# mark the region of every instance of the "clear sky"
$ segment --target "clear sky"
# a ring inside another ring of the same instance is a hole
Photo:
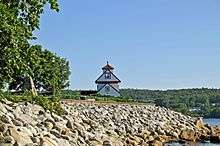
[[[56,13],[46,10],[42,17],[40,30],[35,34],[39,37],[36,42],[40,44],[61,56],[65,57],[70,61],[71,67],[71,89],[96,89],[95,80],[101,73],[101,67],[105,64],[107,60],[114,66],[116,75],[122,80],[121,87],[124,88],[166,89],[181,88],[206,87],[213,88],[220,88],[220,0],[114,0],[60,0],[60,12]]]

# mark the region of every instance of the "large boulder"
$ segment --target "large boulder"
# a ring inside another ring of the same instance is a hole
[[[20,121],[16,119],[13,119],[12,121],[15,126],[23,126],[23,123]]]
[[[8,129],[8,125],[0,121],[0,131],[3,135]]]
[[[187,130],[183,130],[180,135],[180,139],[181,139],[189,141],[196,141],[198,138],[197,134],[195,133],[197,132],[191,129],[185,129]]]
[[[74,121],[71,117],[67,117],[67,122],[66,127],[72,129],[74,129]]]
[[[107,140],[103,142],[102,146],[112,146],[112,142],[108,140]]]
[[[198,118],[195,122],[196,127],[199,129],[204,127],[204,124],[202,118]]]
[[[3,142],[6,143],[10,144],[14,144],[15,142],[14,138],[11,136],[5,136]]]
[[[6,113],[7,113],[7,109],[5,108],[4,104],[0,103],[0,115],[2,115]]]
[[[42,146],[58,146],[58,143],[54,140],[48,137],[45,137],[41,138],[41,143],[40,141],[41,145]]]
[[[50,131],[52,130],[54,126],[53,123],[47,121],[45,122],[45,126],[49,132]]]
[[[23,145],[24,145],[28,144],[33,143],[29,135],[23,132],[17,131],[18,130],[14,128],[10,128],[10,130],[9,128],[10,134],[18,144]]]
[[[7,143],[0,143],[0,146],[15,146],[13,144]]]
[[[38,105],[31,105],[30,111],[31,109],[32,114],[38,115],[39,114],[43,114],[45,112],[43,107],[42,107]]]
[[[8,115],[3,115],[0,117],[0,121],[4,122],[5,123],[13,125],[13,123],[11,119]]]
[[[0,132],[0,143],[3,143],[4,141],[4,137],[2,132]]]
[[[63,139],[59,139],[58,144],[60,146],[71,146],[68,140]]]
[[[91,140],[87,142],[89,143],[88,144],[91,146],[102,146],[102,142],[95,140]]]
[[[152,141],[148,144],[151,146],[163,146],[163,143],[161,141],[155,140],[153,141]]]
[[[29,115],[25,114],[21,114],[17,117],[15,118],[23,123],[24,124],[28,124],[35,125],[38,123]]]

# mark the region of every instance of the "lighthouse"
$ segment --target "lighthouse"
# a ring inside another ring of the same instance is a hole
[[[97,90],[98,94],[106,96],[112,96],[116,97],[120,96],[119,87],[119,83],[121,82],[116,75],[114,75],[113,71],[114,69],[109,63],[108,61],[107,64],[103,67],[102,68],[103,73],[102,74],[95,82],[97,85]]]

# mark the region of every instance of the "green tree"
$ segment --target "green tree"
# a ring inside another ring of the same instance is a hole
[[[17,76],[21,76],[26,75],[31,78],[33,78],[33,71],[27,63],[29,58],[28,54],[28,50],[31,46],[30,41],[31,40],[36,38],[32,35],[34,30],[39,29],[40,19],[41,14],[43,13],[44,7],[46,4],[50,4],[51,9],[58,11],[58,5],[57,0],[0,0],[0,88],[3,88],[4,83],[9,83],[16,80]]]
[[[31,47],[27,49],[25,63],[28,69],[28,74],[33,77],[32,78],[36,89],[40,90],[41,89],[48,91],[53,91],[54,95],[56,93],[55,92],[60,90],[68,86],[69,86],[69,78],[70,72],[69,65],[68,61],[64,58],[62,58],[51,52],[47,50],[42,48],[42,46],[37,45]],[[10,83],[10,89],[18,90],[23,88],[22,83],[24,83],[25,77],[20,75],[21,74],[14,74],[13,77],[15,80]]]

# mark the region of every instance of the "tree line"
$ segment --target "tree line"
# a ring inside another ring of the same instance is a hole
[[[131,97],[135,100],[138,101],[151,103],[168,108],[187,114],[195,116],[199,116],[216,118],[220,118],[220,89],[196,88],[198,89],[191,89],[169,90],[164,91],[160,90],[152,90],[130,89],[121,89],[121,95],[125,97]]]

